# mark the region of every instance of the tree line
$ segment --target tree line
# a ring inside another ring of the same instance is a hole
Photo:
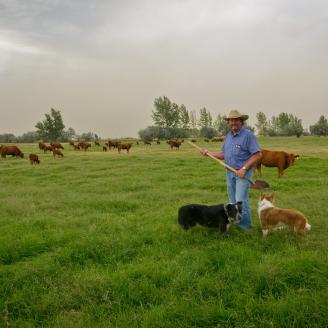
[[[29,143],[36,142],[41,140],[45,142],[57,141],[66,142],[71,140],[84,141],[95,141],[99,139],[98,135],[92,132],[88,132],[80,134],[77,134],[75,130],[72,128],[65,129],[65,127],[62,116],[60,111],[53,108],[51,108],[49,113],[45,113],[45,119],[36,123],[35,127],[37,131],[26,132],[20,136],[16,136],[11,133],[0,134],[0,143],[17,143],[22,142]]]
[[[173,102],[165,96],[154,99],[154,109],[151,116],[154,123],[155,124],[139,131],[139,137],[143,139],[165,138],[166,139],[175,138],[202,137],[211,138],[215,136],[223,136],[227,134],[229,130],[225,115],[218,114],[214,120],[211,113],[204,107],[199,109],[198,113],[194,110],[188,111],[184,104],[179,105]],[[319,135],[328,136],[328,123],[325,117],[321,116],[316,124],[312,125],[309,132],[303,128],[301,119],[292,114],[282,113],[269,119],[266,116],[263,112],[257,112],[256,117],[257,121],[255,125],[258,134],[265,136],[295,136],[299,137],[302,135]],[[248,125],[246,120],[244,127],[255,132],[255,128]]]
[[[167,96],[154,99],[154,109],[152,112],[153,125],[139,131],[139,137],[142,139],[151,139],[158,138],[165,139],[195,137],[202,137],[211,138],[215,136],[225,136],[229,131],[225,115],[219,114],[213,119],[212,114],[204,107],[200,109],[198,113],[194,110],[188,111],[185,105],[179,105],[171,101]],[[96,133],[90,132],[79,134],[72,128],[65,129],[63,119],[60,111],[51,107],[50,112],[45,114],[45,119],[36,123],[35,127],[36,131],[27,132],[19,136],[9,133],[0,134],[0,143],[5,143],[24,142],[29,143],[41,140],[45,142],[52,141],[59,141],[66,142],[70,140],[85,141],[95,141],[99,139]],[[292,136],[311,135],[328,136],[328,122],[326,117],[321,115],[317,123],[310,126],[308,132],[303,128],[301,119],[292,114],[282,113],[269,119],[266,116],[263,112],[257,112],[256,117],[257,121],[255,125],[257,133],[264,136]],[[255,127],[249,126],[246,121],[245,127],[255,132]]]

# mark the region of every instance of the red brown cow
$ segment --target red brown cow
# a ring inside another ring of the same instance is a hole
[[[86,151],[87,151],[87,149],[91,147],[91,143],[84,142],[80,142],[78,145],[78,146]]]
[[[52,147],[56,149],[64,149],[64,147],[60,144],[62,143],[56,142],[52,142],[50,143],[51,147]]]
[[[175,148],[174,147],[178,149],[179,149],[179,148],[181,145],[181,141],[178,141],[170,140],[166,142],[171,146],[171,149]]]
[[[74,141],[69,141],[69,145],[74,146],[74,144],[75,146]]]
[[[57,157],[62,157],[63,159],[63,154],[59,149],[53,148],[53,157],[55,158],[57,154]]]
[[[262,150],[262,157],[256,164],[256,168],[261,176],[261,165],[263,165],[267,167],[277,167],[278,169],[278,177],[280,177],[284,174],[284,170],[288,168],[290,166],[294,164],[295,159],[299,157],[299,155],[290,154],[283,151],[278,151]]]
[[[129,143],[125,144],[119,144],[118,146],[118,150],[119,154],[121,151],[121,149],[126,149],[128,154],[129,152],[129,151],[132,145],[132,143]]]
[[[38,155],[34,154],[30,154],[29,157],[29,158],[31,165],[36,164],[40,164],[40,159],[39,161]]]
[[[80,150],[80,147],[79,146],[74,144],[73,146],[75,150]]]
[[[1,156],[2,158],[6,158],[7,155],[10,155],[14,157],[19,157],[24,158],[24,154],[21,151],[17,146],[3,146],[1,149]]]
[[[38,142],[40,143],[38,145],[40,150],[43,150],[46,145],[42,142]]]
[[[213,139],[212,137],[212,142],[223,142],[224,141],[224,137],[214,137]]]
[[[44,153],[47,153],[47,151],[53,151],[53,147],[49,145],[44,145],[43,149]]]

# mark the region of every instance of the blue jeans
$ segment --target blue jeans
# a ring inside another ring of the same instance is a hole
[[[242,228],[252,228],[251,213],[248,200],[249,196],[249,192],[250,182],[245,179],[239,177],[234,173],[227,170],[227,174],[226,178],[227,184],[227,191],[230,203],[235,203],[242,200],[242,217],[239,226]],[[252,174],[252,168],[246,172],[245,176],[251,180]]]

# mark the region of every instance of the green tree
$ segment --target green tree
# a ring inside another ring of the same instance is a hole
[[[268,134],[268,130],[269,126],[266,116],[263,112],[259,112],[256,114],[257,122],[255,125],[259,135],[261,135],[265,136]]]
[[[310,127],[310,133],[313,135],[323,136],[327,136],[328,134],[328,122],[326,118],[322,115],[321,117],[320,115],[319,121],[315,124],[311,126]]]
[[[163,128],[173,128],[178,126],[180,117],[179,114],[179,106],[176,104],[171,102],[169,98],[164,96],[165,97],[160,97],[155,99],[154,104],[155,110],[152,111],[152,118],[156,126]]]
[[[181,128],[186,129],[190,128],[190,120],[189,113],[185,106],[185,105],[181,104],[179,108],[180,114],[180,124]]]
[[[195,130],[196,128],[197,130],[197,121],[196,112],[197,111],[194,110],[190,111],[189,118],[190,116],[190,125],[191,129]]]
[[[216,119],[214,123],[214,127],[217,131],[219,135],[224,136],[229,132],[229,127],[226,120],[226,116],[225,115],[221,115],[219,114]]]
[[[202,108],[201,108],[199,112],[200,112],[200,116],[198,124],[200,128],[204,128],[204,127],[208,128],[212,127],[212,117],[210,111],[209,113],[205,107],[204,107]]]
[[[45,141],[54,141],[60,138],[62,135],[65,127],[60,111],[52,108],[50,114],[45,114],[46,119],[41,122],[39,122],[34,126],[37,128],[37,132],[40,138]]]
[[[289,123],[287,132],[288,134],[286,135],[295,135],[298,137],[300,137],[303,133],[304,129],[302,125],[302,120],[291,114],[289,114]]]

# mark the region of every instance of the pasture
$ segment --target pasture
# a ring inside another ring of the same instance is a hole
[[[177,211],[180,206],[192,203],[213,204],[226,202],[225,170],[213,160],[199,155],[197,151],[185,142],[178,150],[172,150],[166,143],[147,145],[133,145],[130,152],[113,150],[104,153],[101,147],[92,146],[88,151],[75,151],[65,143],[64,157],[54,159],[51,153],[43,154],[35,143],[18,145],[25,154],[25,159],[10,158],[0,160],[0,327],[243,327],[328,327],[328,224],[327,196],[328,174],[328,139],[312,137],[290,138],[259,138],[261,148],[291,152],[300,154],[300,159],[278,180],[276,168],[262,168],[262,178],[270,183],[270,191],[276,191],[276,206],[296,208],[306,214],[313,229],[305,238],[286,230],[277,231],[266,238],[262,237],[257,214],[257,203],[259,191],[251,190],[250,199],[255,228],[249,232],[239,231],[237,227],[232,227],[228,236],[224,236],[215,231],[200,226],[184,232],[177,223]],[[38,153],[41,165],[29,165],[28,153]],[[198,145],[214,150],[223,143],[205,143],[199,139]]]

